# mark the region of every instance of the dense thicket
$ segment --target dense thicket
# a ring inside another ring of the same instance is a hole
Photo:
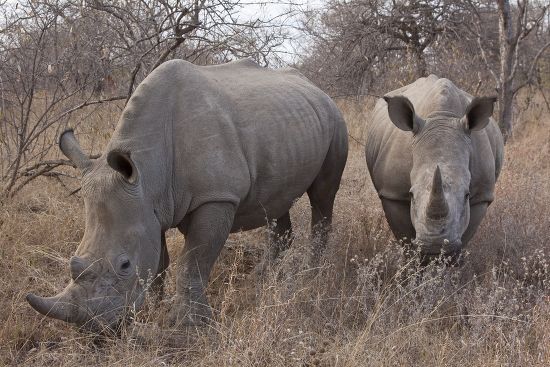
[[[325,6],[307,14],[303,29],[311,38],[310,47],[302,64],[303,71],[332,94],[363,94],[384,92],[385,88],[395,87],[431,73],[447,76],[474,91],[480,81],[484,90],[494,90],[496,81],[491,74],[497,74],[500,66],[499,9],[496,1],[448,0],[412,0],[408,1],[362,0],[328,0]],[[518,40],[510,40],[517,43],[518,51],[515,62],[517,85],[540,82],[546,77],[550,61],[550,53],[545,53],[550,37],[547,6],[544,2],[524,1],[511,8],[510,32],[517,34]],[[541,48],[543,52],[538,58],[531,77],[528,71]]]
[[[325,6],[309,13],[304,24],[304,30],[310,37],[311,45],[302,65],[304,73],[332,95],[382,94],[431,73],[450,78],[474,94],[481,93],[498,95],[499,105],[498,119],[505,138],[511,133],[513,102],[517,93],[526,86],[539,87],[545,83],[549,85],[550,59],[550,30],[548,4],[542,1],[520,0],[513,4],[509,1],[462,0],[328,0]]]

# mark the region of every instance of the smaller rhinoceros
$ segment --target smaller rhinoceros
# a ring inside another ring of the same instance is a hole
[[[167,229],[177,227],[185,236],[185,246],[178,259],[175,302],[168,318],[170,324],[193,324],[208,320],[211,316],[205,293],[211,270],[230,232],[253,229],[275,220],[273,232],[280,239],[287,238],[291,227],[289,210],[296,199],[307,191],[312,209],[312,231],[321,238],[315,242],[324,247],[332,217],[333,205],[347,157],[347,129],[338,108],[330,98],[294,69],[269,70],[247,59],[218,66],[199,67],[179,59],[163,63],[140,84],[126,106],[104,154],[96,160],[90,160],[81,149],[71,130],[60,136],[60,150],[83,172],[82,187],[86,216],[84,236],[70,264],[71,282],[59,296],[44,298],[29,294],[26,300],[40,313],[95,330],[118,325],[128,309],[140,309],[150,279],[159,290],[169,260],[164,234]],[[273,257],[290,242],[274,240]]]
[[[449,80],[431,75],[389,93],[377,102],[367,131],[366,159],[372,181],[382,202],[383,209],[391,229],[397,238],[412,240],[425,259],[441,253],[454,257],[472,237],[482,220],[490,203],[494,200],[494,189],[503,161],[503,138],[495,122],[491,117],[495,98],[487,97],[474,98],[458,88]]]

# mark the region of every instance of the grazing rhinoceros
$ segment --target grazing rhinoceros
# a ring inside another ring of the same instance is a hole
[[[217,66],[199,67],[179,59],[162,64],[141,83],[127,104],[104,154],[92,161],[83,153],[71,130],[60,136],[60,150],[83,172],[82,185],[86,216],[85,233],[74,257],[70,259],[71,282],[59,295],[45,299],[29,293],[27,300],[39,313],[96,330],[105,326],[115,328],[129,308],[140,309],[149,278],[161,289],[163,274],[169,263],[164,234],[167,229],[177,227],[185,236],[185,246],[178,260],[175,303],[168,318],[172,324],[201,322],[212,316],[205,294],[211,270],[230,232],[254,229],[276,220],[274,232],[282,236],[290,230],[289,210],[295,200],[307,191],[312,209],[312,228],[320,228],[320,245],[326,243],[326,231],[331,223],[333,205],[347,157],[347,130],[338,108],[328,96],[293,69],[268,70],[247,59]],[[270,251],[276,255],[281,248]]]
[[[407,238],[418,248],[425,259],[441,253],[454,257],[472,237],[484,216],[488,206],[494,200],[494,189],[503,161],[503,139],[498,127],[491,117],[495,98],[486,97],[474,98],[458,88],[449,80],[430,75],[389,93],[383,99],[378,101],[372,114],[367,134],[366,159],[372,181],[382,202],[384,212],[392,231],[398,239]]]

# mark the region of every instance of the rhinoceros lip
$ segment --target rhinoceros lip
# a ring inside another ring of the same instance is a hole
[[[420,250],[420,253],[428,255],[449,255],[461,250],[462,246],[462,242],[460,240],[450,241],[444,239],[436,238],[431,239],[419,238],[418,237],[411,242]]]
[[[460,249],[453,252],[434,254],[420,253],[420,266],[426,266],[432,263],[441,264],[451,267],[458,267],[462,266],[464,262],[464,258]]]
[[[86,321],[82,323],[77,325],[79,331],[87,333],[91,333],[100,336],[120,336],[121,333],[124,327],[130,324],[132,320],[132,316],[130,311],[125,312],[110,323],[106,323],[97,319],[96,317],[91,318]]]
[[[418,238],[412,241],[413,247],[413,251],[416,251],[420,259],[420,265],[425,266],[433,262],[441,262],[451,266],[460,266],[462,263],[461,248],[462,250],[462,242],[459,240],[451,242],[446,242],[442,240],[429,240],[429,241]]]

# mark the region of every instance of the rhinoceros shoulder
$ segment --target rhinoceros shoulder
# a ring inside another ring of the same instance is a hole
[[[408,192],[410,188],[410,178],[409,180],[410,166],[412,165],[411,138],[409,133],[398,129],[392,124],[388,116],[386,103],[383,99],[379,99],[368,120],[367,125],[366,155],[367,165],[371,179],[378,195],[387,199],[403,201],[408,199]],[[385,158],[389,156],[397,158],[391,162]]]

